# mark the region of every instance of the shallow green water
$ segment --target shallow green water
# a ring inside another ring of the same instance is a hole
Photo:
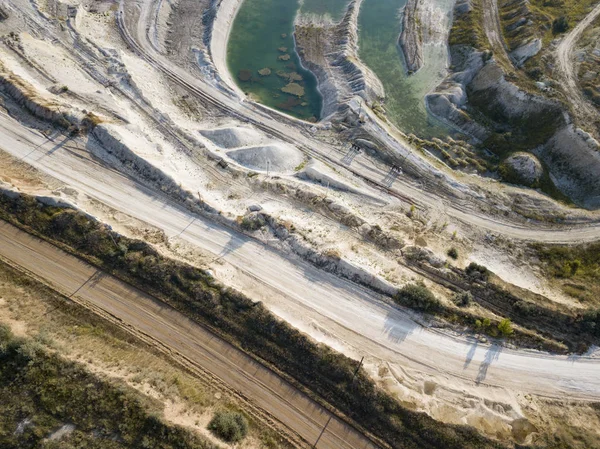
[[[230,72],[240,88],[258,102],[305,120],[319,120],[322,108],[322,98],[317,89],[317,81],[312,73],[302,68],[294,47],[293,32],[293,22],[300,4],[293,0],[245,0],[234,22],[229,41],[227,59]],[[302,96],[286,93],[280,90],[291,83],[295,84],[291,89],[303,88],[304,92]],[[261,76],[258,71],[268,67],[272,73],[267,76]],[[281,57],[290,59],[282,61]]]
[[[424,67],[415,74],[408,76],[405,70],[402,53],[397,41],[401,31],[401,16],[399,12],[407,0],[364,0],[359,14],[359,55],[362,61],[375,72],[384,86],[386,97],[384,106],[389,118],[401,131],[427,138],[440,137],[448,134],[449,130],[429,115],[425,107],[424,96],[441,82],[445,75],[447,58],[446,49],[442,46],[425,45],[424,50]],[[440,3],[447,3],[447,0],[440,0]]]
[[[342,18],[349,2],[349,0],[304,0],[304,1],[301,7],[301,13],[306,14],[313,14],[321,16],[327,16],[336,22]]]

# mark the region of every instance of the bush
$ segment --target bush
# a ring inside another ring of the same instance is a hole
[[[592,334],[600,337],[600,309],[596,310],[590,311],[585,314],[583,318],[583,321],[585,329]]]
[[[568,30],[569,26],[567,18],[565,16],[561,16],[553,21],[552,26],[553,35],[554,34],[558,34],[566,32]]]
[[[396,302],[410,308],[427,312],[435,312],[442,309],[442,305],[435,295],[422,284],[408,284],[399,291],[395,298]]]
[[[453,259],[456,260],[458,257],[458,251],[456,248],[452,247],[447,251],[447,255]]]
[[[487,281],[489,277],[489,272],[487,268],[474,262],[471,262],[465,271],[466,271],[467,275],[475,280]]]
[[[503,336],[507,337],[513,334],[514,330],[513,330],[511,321],[508,318],[504,318],[498,325],[498,329]]]
[[[248,430],[248,423],[245,417],[240,412],[224,411],[217,411],[208,426],[208,429],[221,439],[227,442],[239,442],[246,437]]]
[[[470,292],[466,291],[467,292],[461,292],[456,294],[453,300],[455,304],[459,306],[460,307],[467,307],[471,304],[473,300],[473,296]]]

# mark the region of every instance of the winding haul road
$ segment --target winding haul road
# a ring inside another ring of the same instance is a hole
[[[91,159],[89,152],[71,142],[57,149],[56,144],[4,114],[0,114],[0,148],[84,194],[119,211],[163,230],[170,236],[176,236],[236,268],[237,275],[255,279],[266,292],[264,303],[283,317],[308,317],[339,340],[350,342],[356,353],[367,355],[435,376],[457,378],[470,383],[496,386],[558,398],[575,398],[595,400],[600,399],[600,360],[586,357],[569,357],[514,350],[481,344],[421,327],[400,310],[388,305],[376,294],[353,283],[324,272],[303,261],[278,252],[257,241],[184,209],[160,193],[153,191]]]
[[[125,4],[122,0],[117,15],[117,24],[124,40],[137,55],[141,57],[171,80],[209,104],[233,116],[249,122],[266,133],[296,146],[310,156],[338,166],[343,156],[340,149],[329,145],[313,138],[306,133],[306,124],[275,112],[265,113],[264,108],[249,101],[242,101],[239,97],[225,93],[220,89],[202,79],[197,78],[171,62],[163,55],[157,52],[149,41],[147,24],[152,16],[154,0],[143,0],[139,5],[139,18],[130,17]],[[422,187],[400,177],[390,189],[381,182],[387,175],[388,167],[377,167],[363,159],[357,158],[351,167],[341,166],[344,170],[348,169],[354,174],[376,186],[382,191],[382,195],[391,194],[410,201],[436,209],[442,207],[447,215],[481,229],[513,239],[550,243],[571,243],[600,240],[600,223],[562,226],[558,225],[546,226],[538,223],[526,224],[506,221],[500,218],[487,215],[473,208],[470,202],[475,200],[475,193],[462,193],[465,199],[440,198],[439,193],[425,191]],[[442,177],[432,182],[446,182],[447,178]],[[423,166],[424,162],[419,159],[416,163]],[[419,158],[409,154],[410,159]]]
[[[82,193],[114,209],[165,231],[168,236],[176,236],[234,267],[233,284],[243,285],[246,278],[254,279],[266,293],[263,300],[270,309],[284,318],[306,317],[299,327],[315,323],[340,341],[347,342],[353,351],[442,378],[450,377],[471,384],[484,384],[551,397],[600,400],[600,360],[586,357],[568,357],[513,350],[481,344],[421,327],[401,311],[388,305],[376,294],[352,283],[324,272],[303,261],[275,251],[255,240],[186,210],[159,192],[150,189],[93,159],[79,141],[73,140],[61,146],[0,112],[0,148]],[[331,148],[309,137],[288,121],[280,121],[252,105],[231,97],[173,65],[147,42],[144,20],[134,21],[136,39],[129,33],[122,3],[117,18],[125,39],[137,53],[168,77],[212,105],[232,112],[239,118],[246,119],[274,135],[296,143],[310,155],[323,159]],[[532,228],[500,221],[451,203],[446,210],[453,217],[482,228],[513,238],[550,242],[572,242],[597,239],[600,235],[599,225],[570,228]],[[396,183],[395,193],[408,196],[423,204],[438,206],[440,199],[404,181]],[[386,171],[356,161],[353,171],[379,184]],[[116,304],[113,295],[97,298],[99,306],[112,307]],[[56,270],[56,261],[40,265],[40,276],[48,275],[44,270]],[[0,250],[14,251],[5,240],[0,242]],[[141,321],[141,308],[127,318]],[[141,11],[150,12],[147,1]],[[298,432],[313,432],[308,436],[314,436],[314,428]],[[169,336],[156,335],[161,341]],[[329,447],[338,447],[332,439]]]
[[[567,97],[571,103],[575,111],[583,112],[589,117],[593,117],[597,119],[598,112],[583,96],[577,81],[577,76],[575,72],[576,63],[573,59],[573,51],[576,44],[585,29],[600,16],[600,3],[598,3],[593,10],[568,33],[562,40],[557,48],[557,67],[560,75],[565,81],[564,87],[568,93]]]

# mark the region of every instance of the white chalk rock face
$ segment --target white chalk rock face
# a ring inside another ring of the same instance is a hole
[[[542,42],[540,38],[536,38],[529,41],[523,45],[514,50],[510,55],[513,60],[518,67],[522,66],[528,59],[536,55],[542,48]]]
[[[539,181],[543,173],[543,168],[541,162],[533,155],[528,153],[520,152],[512,155],[505,160],[504,165],[508,172],[508,177],[518,182],[527,185],[531,185]]]

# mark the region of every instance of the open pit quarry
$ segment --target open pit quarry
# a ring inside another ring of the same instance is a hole
[[[29,196],[40,205],[79,213],[124,238],[141,240],[160,255],[201,271],[228,290],[238,292],[311,341],[347,356],[399,409],[417,413],[455,432],[473,432],[491,447],[600,447],[600,284],[596,243],[600,240],[600,121],[593,95],[600,6],[591,4],[568,30],[543,41],[540,27],[513,42],[514,10],[495,2],[422,0],[310,2],[278,9],[279,0],[2,0],[0,8],[0,196],[11,199]],[[257,426],[267,422],[291,447],[372,448],[433,447],[425,440],[407,444],[351,415],[329,396],[223,334],[199,327],[173,310],[158,311],[153,293],[126,293],[132,280],[108,277],[92,287],[111,292],[78,291],[68,272],[76,269],[79,284],[97,270],[93,256],[72,255],[8,226],[4,212],[0,227],[0,258],[86,307],[149,341],[164,353],[195,364],[238,396]],[[380,33],[371,24],[376,11],[390,11]],[[535,63],[547,71],[535,80],[527,78]],[[273,447],[253,440],[234,447]],[[36,230],[35,235],[56,244],[57,238]],[[577,256],[556,260],[572,250]]]

